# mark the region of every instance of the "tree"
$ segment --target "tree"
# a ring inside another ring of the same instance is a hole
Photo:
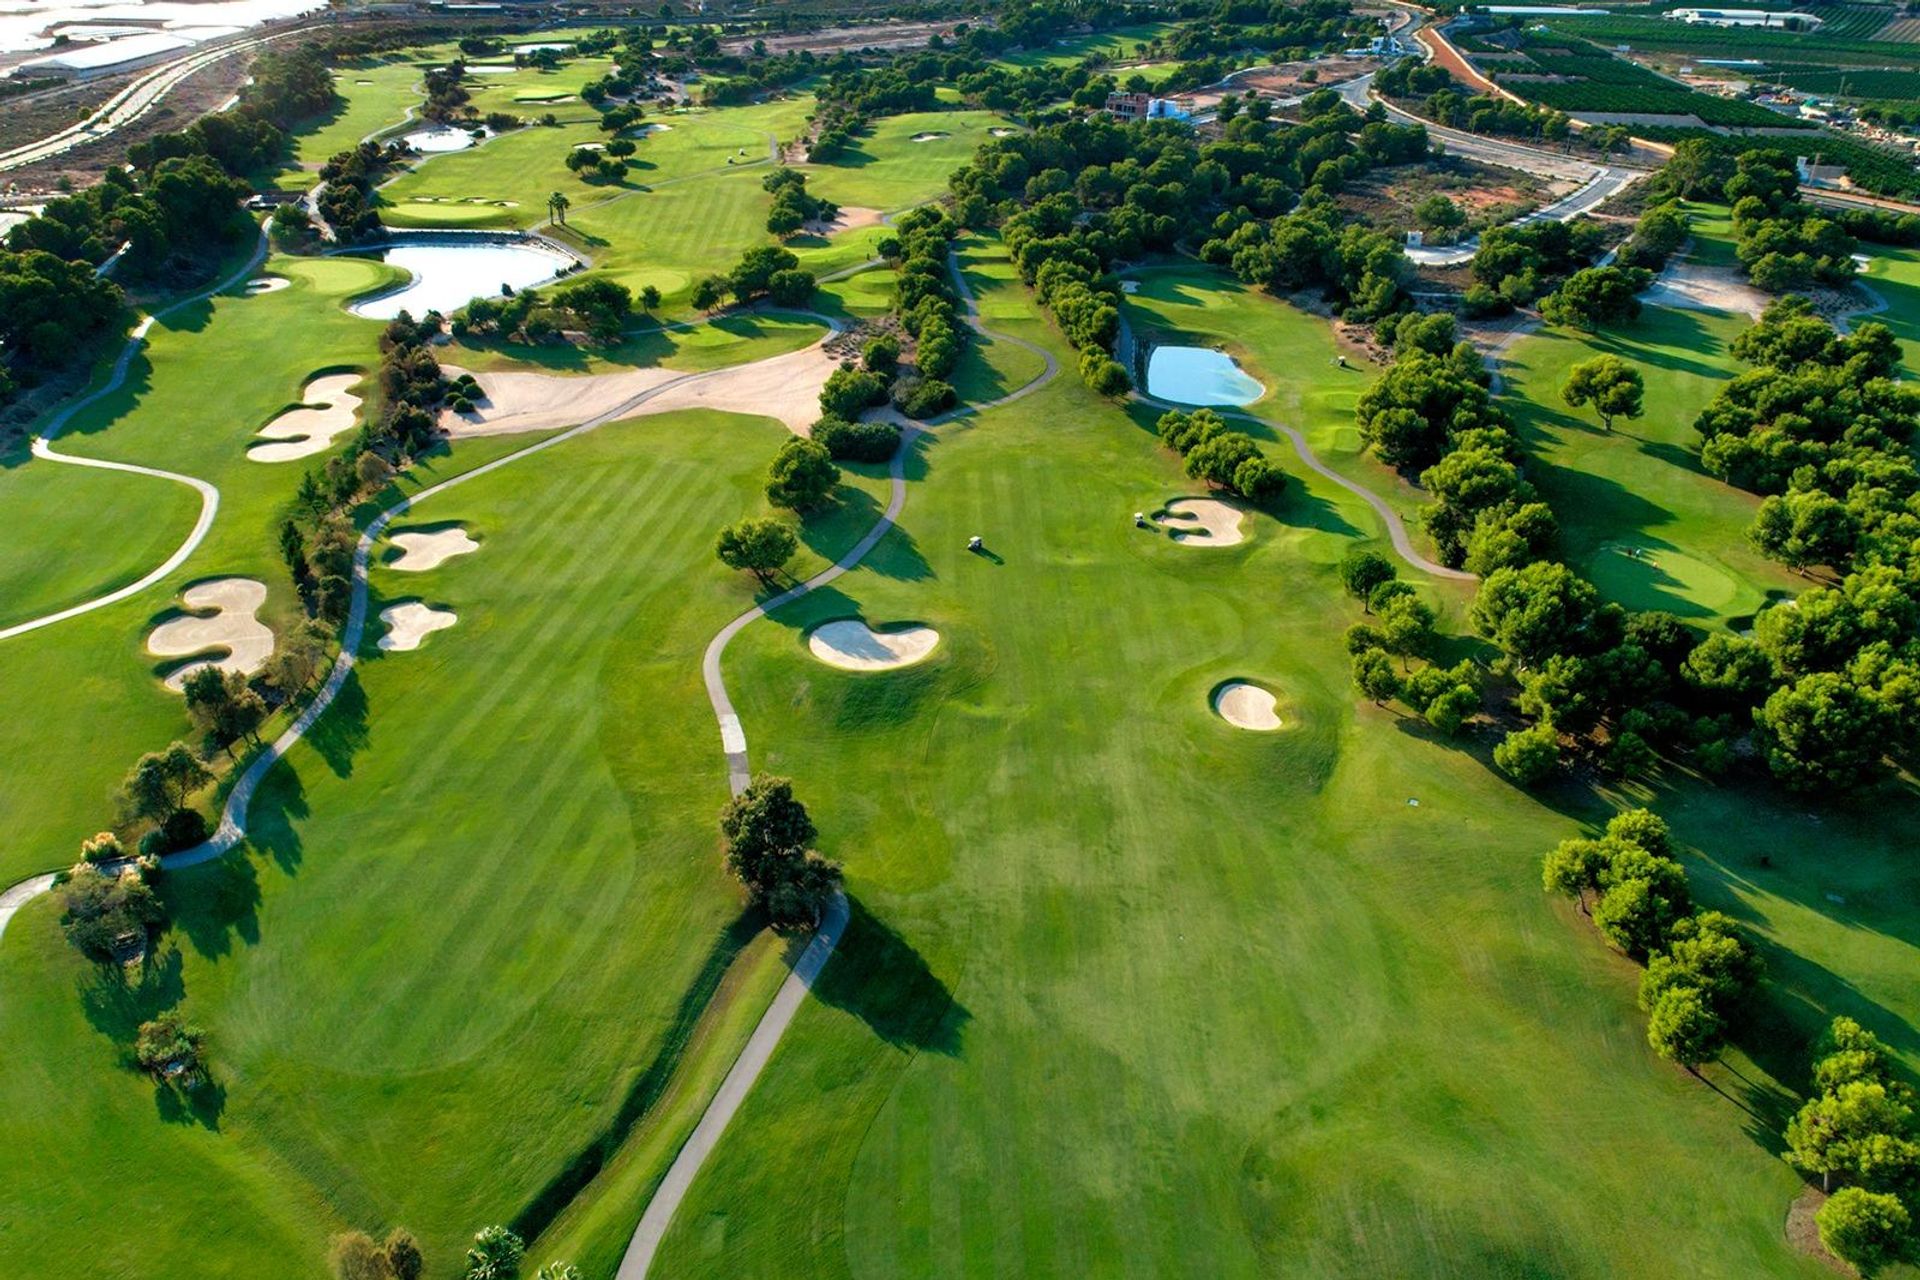
[[[1904,1139],[1912,1131],[1913,1111],[1902,1090],[1873,1079],[1846,1081],[1808,1101],[1787,1124],[1788,1161],[1806,1172],[1820,1174],[1824,1188],[1830,1186],[1835,1175],[1870,1184],[1879,1180],[1873,1175],[1889,1139]],[[1910,1155],[1905,1162],[1910,1173],[1913,1161]]]
[[[539,1270],[536,1280],[583,1280],[583,1274],[578,1267],[567,1261],[554,1260]]]
[[[128,868],[109,876],[90,864],[76,867],[61,890],[64,911],[61,923],[71,944],[95,963],[108,964],[115,959],[123,939],[131,937],[144,942],[149,931],[164,919],[164,912],[155,893],[137,868]]]
[[[1815,672],[1773,692],[1755,718],[1765,755],[1772,774],[1797,790],[1842,791],[1854,789],[1876,780],[1885,772],[1885,715],[1879,702],[1839,673]]]
[[[728,278],[724,276],[710,275],[702,279],[696,284],[691,297],[691,303],[696,309],[709,312],[717,308],[724,302],[729,286]]]
[[[1784,494],[1771,495],[1764,499],[1748,532],[1749,540],[1763,553],[1802,573],[1811,565],[1826,564],[1844,566],[1851,557],[1860,532],[1856,519],[1846,502],[1822,491],[1796,489]]]
[[[394,1272],[385,1249],[365,1232],[355,1230],[342,1233],[332,1237],[329,1250],[329,1264],[336,1280],[394,1280]]]
[[[1639,316],[1641,305],[1636,294],[1651,282],[1651,273],[1642,268],[1609,266],[1582,269],[1570,276],[1557,291],[1542,302],[1540,309],[1542,317],[1550,322],[1592,331],[1604,325],[1625,323]]]
[[[792,528],[774,516],[746,519],[724,527],[718,536],[716,554],[728,568],[752,572],[764,583],[784,566],[797,550],[798,540]]]
[[[1537,666],[1554,653],[1579,649],[1593,632],[1601,604],[1595,588],[1564,565],[1548,560],[1499,570],[1484,580],[1471,606],[1470,615],[1477,629],[1525,667]]]
[[[1816,1212],[1816,1223],[1821,1241],[1831,1252],[1870,1276],[1887,1265],[1910,1258],[1913,1247],[1911,1215],[1897,1196],[1847,1186],[1835,1194]]]
[[[384,1245],[384,1251],[394,1280],[420,1280],[424,1270],[424,1257],[415,1237],[405,1229],[396,1227],[389,1234]]]
[[[1466,223],[1467,217],[1457,204],[1443,194],[1436,194],[1419,203],[1415,209],[1415,217],[1420,226],[1428,232],[1444,234],[1455,230]]]
[[[163,1013],[139,1026],[135,1046],[135,1057],[142,1069],[162,1080],[178,1081],[190,1086],[203,1077],[205,1068],[204,1056],[205,1032],[189,1022],[177,1010]]]
[[[194,791],[212,780],[212,776],[198,756],[183,743],[175,742],[163,752],[143,754],[122,784],[122,798],[132,816],[162,823],[184,808],[188,798]]]
[[[643,287],[640,294],[641,304],[644,310],[650,313],[654,311],[661,305],[662,297],[660,290],[655,286],[650,284]]]
[[[1425,656],[1433,641],[1435,617],[1433,610],[1415,596],[1408,594],[1392,599],[1380,613],[1380,623],[1385,650],[1403,659],[1403,669],[1410,658]]]
[[[795,437],[784,442],[770,466],[766,490],[767,497],[774,505],[797,511],[811,510],[824,503],[842,476],[826,447],[814,440]]]
[[[803,804],[793,795],[791,780],[760,774],[721,811],[720,828],[727,842],[726,865],[748,890],[750,899],[767,913],[775,929],[784,932],[813,926],[841,881],[840,867],[817,854],[810,846],[817,832]]]
[[[465,1280],[515,1280],[525,1253],[523,1240],[505,1226],[494,1225],[482,1229],[475,1236],[473,1245],[467,1250]]]
[[[219,745],[231,751],[231,743],[240,739],[253,741],[257,730],[268,714],[264,700],[250,686],[244,675],[209,665],[192,672],[183,686],[189,719]]]
[[[1510,774],[1523,786],[1531,786],[1546,779],[1557,769],[1559,762],[1558,732],[1549,720],[1534,725],[1510,731],[1493,752],[1495,764]]]
[[[566,211],[571,207],[571,200],[564,192],[553,191],[546,200],[550,225],[557,222],[564,226],[566,219]]]
[[[1354,686],[1376,705],[1383,705],[1401,692],[1401,681],[1388,654],[1381,648],[1366,648],[1354,654],[1351,660]]]
[[[1638,418],[1643,413],[1644,382],[1640,372],[1616,356],[1603,355],[1573,366],[1560,394],[1567,404],[1577,408],[1591,403],[1605,430],[1610,432],[1615,417]]]
[[[1683,986],[1670,988],[1661,994],[1649,1012],[1647,1036],[1649,1043],[1660,1057],[1675,1062],[1697,1075],[1699,1065],[1716,1057],[1724,1045],[1724,1024],[1704,994],[1698,988]]]
[[[1339,572],[1342,584],[1347,593],[1362,602],[1367,611],[1372,612],[1366,603],[1372,591],[1381,584],[1395,579],[1398,571],[1392,561],[1377,552],[1369,550],[1352,550],[1342,559]]]

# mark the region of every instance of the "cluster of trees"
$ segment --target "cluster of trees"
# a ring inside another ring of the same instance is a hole
[[[207,156],[231,175],[244,175],[285,154],[289,140],[286,132],[298,123],[334,110],[342,102],[323,52],[310,46],[286,52],[266,52],[255,58],[232,109],[202,117],[182,131],[159,134],[131,145],[127,157],[138,170],[148,170],[169,157]]]
[[[1907,756],[1920,739],[1920,578],[1920,480],[1911,449],[1920,415],[1920,393],[1899,381],[1899,349],[1886,327],[1868,321],[1843,338],[1800,299],[1786,298],[1769,307],[1761,322],[1735,340],[1734,353],[1757,367],[1730,381],[1695,421],[1706,442],[1701,455],[1709,472],[1766,494],[1749,535],[1761,551],[1794,567],[1831,566],[1839,578],[1758,615],[1751,637],[1715,637],[1715,680],[1738,730],[1750,716],[1774,774],[1797,788],[1833,789],[1864,785],[1886,775],[1889,757]]]
[[[1624,324],[1638,317],[1642,305],[1636,295],[1651,284],[1654,274],[1645,268],[1609,266],[1583,268],[1572,273],[1556,290],[1541,301],[1539,310],[1544,321],[1592,332],[1606,326]]]
[[[1551,290],[1558,282],[1588,266],[1603,247],[1606,233],[1600,224],[1584,216],[1568,222],[1546,220],[1492,228],[1484,233],[1471,265],[1474,282],[1462,300],[1468,315],[1495,315],[1529,303]]]
[[[1489,394],[1489,374],[1471,345],[1457,341],[1452,316],[1406,314],[1379,329],[1392,343],[1396,358],[1383,377],[1359,398],[1355,415],[1363,442],[1390,466],[1414,475],[1433,498],[1421,515],[1444,563],[1484,575],[1502,567],[1539,558],[1550,550],[1558,531],[1551,512],[1520,472],[1521,449],[1512,422]]]
[[[893,379],[891,394],[896,406],[909,417],[926,418],[951,407],[957,395],[949,380],[962,354],[967,330],[960,317],[959,301],[948,269],[949,245],[958,228],[945,210],[935,205],[911,211],[898,221],[896,234],[882,241],[879,252],[895,267],[897,278],[893,307],[902,329],[914,340],[910,364],[901,364],[898,344],[888,340],[869,344],[862,361],[866,371],[875,377]]]
[[[1817,1092],[1798,1112],[1786,1129],[1789,1161],[1803,1171],[1821,1176],[1823,1190],[1832,1190],[1836,1179],[1843,1185],[1817,1210],[1816,1225],[1827,1248],[1869,1276],[1888,1264],[1915,1260],[1917,1242],[1913,1232],[1913,1207],[1920,1198],[1920,1128],[1916,1128],[1913,1090],[1896,1077],[1885,1045],[1851,1018],[1837,1017],[1821,1039],[1811,1073]]]
[[[1119,333],[1119,292],[1109,275],[1095,276],[1100,264],[1089,266],[1084,256],[1054,256],[1043,259],[1031,279],[1037,303],[1051,311],[1064,336],[1080,351],[1079,370],[1084,382],[1101,395],[1119,397],[1131,390],[1131,378],[1126,368],[1112,357]],[[1041,201],[1006,221],[1003,235],[1017,262],[1022,261],[1024,249],[1043,237],[1062,237],[1072,224],[1073,208],[1071,198],[1061,194]]]
[[[1825,216],[1798,199],[1798,175],[1791,158],[1776,152],[1757,150],[1741,154],[1722,186],[1722,197],[1731,204],[1737,255],[1755,287],[1778,294],[1807,288],[1817,283],[1838,286],[1852,281],[1856,269],[1851,257],[1858,243],[1839,220]]]
[[[637,145],[633,139],[616,136],[600,147],[579,146],[569,150],[563,161],[567,169],[588,183],[614,183],[623,180],[629,171],[629,158],[637,151]]]
[[[450,318],[448,327],[455,336],[486,335],[538,343],[550,341],[572,328],[581,331],[596,343],[618,342],[633,314],[634,298],[629,287],[601,277],[567,283],[547,294],[529,288],[497,298],[475,298]],[[642,294],[642,305],[657,306],[661,295],[650,285]]]
[[[182,685],[189,720],[205,734],[203,749],[207,754],[224,748],[231,755],[236,741],[257,742],[257,730],[269,714],[266,701],[243,674],[208,664],[193,672]]]
[[[1192,412],[1168,411],[1157,421],[1156,430],[1163,443],[1184,457],[1186,474],[1213,487],[1234,492],[1257,504],[1272,502],[1285,488],[1285,472],[1272,463],[1248,434],[1228,430],[1224,421],[1214,411],[1202,408]]]
[[[1717,1057],[1725,1046],[1729,1022],[1759,980],[1760,962],[1730,917],[1718,912],[1699,912],[1694,909],[1685,871],[1675,858],[1671,832],[1664,820],[1644,808],[1616,814],[1601,837],[1566,839],[1543,860],[1543,883],[1548,890],[1572,898],[1609,942],[1644,965],[1638,1000],[1648,1019],[1647,1039],[1656,1053],[1696,1074],[1700,1065]]]
[[[725,275],[711,275],[696,283],[691,300],[696,308],[709,312],[722,305],[728,297],[743,305],[765,295],[775,306],[797,307],[805,305],[811,298],[817,286],[815,275],[800,268],[798,256],[783,247],[762,245],[747,249],[732,271]]]
[[[725,866],[746,888],[753,906],[765,912],[776,931],[786,933],[815,927],[832,896],[839,891],[842,878],[840,867],[811,848],[818,833],[803,804],[794,796],[790,780],[759,773],[742,793],[731,800],[721,812],[720,827],[726,842]]]
[[[463,84],[466,72],[464,58],[457,58],[444,66],[428,69],[423,76],[423,85],[426,96],[423,112],[426,118],[433,121],[450,122],[470,112],[470,94]]]
[[[113,329],[123,313],[121,290],[110,281],[99,278],[84,260],[68,260],[42,250],[0,253],[0,405],[11,398],[17,386],[30,385],[46,375],[79,365],[92,352],[98,339]]]
[[[380,235],[382,229],[372,192],[378,181],[404,158],[400,144],[391,142],[384,147],[375,142],[363,141],[354,148],[334,155],[321,169],[321,185],[314,201],[316,210],[338,241],[345,243]]]
[[[829,200],[811,195],[806,191],[806,177],[798,171],[782,167],[777,169],[763,181],[763,189],[774,196],[767,220],[767,231],[783,238],[793,235],[809,223],[831,223],[839,214],[839,207]]]
[[[189,804],[194,793],[211,782],[213,776],[203,759],[183,742],[175,742],[163,751],[145,753],[135,764],[121,784],[117,799],[122,819],[129,824],[144,823],[152,826],[138,846],[142,857],[157,856],[199,844],[208,837],[207,819]]]
[[[118,962],[129,939],[134,945],[127,950],[144,951],[152,932],[165,920],[165,912],[153,886],[159,875],[158,859],[147,858],[105,870],[85,860],[68,872],[60,891],[63,908],[62,927],[70,943],[88,959],[102,966]]]
[[[1361,603],[1372,620],[1350,626],[1345,637],[1355,688],[1378,706],[1398,697],[1444,735],[1451,737],[1483,706],[1475,671],[1467,659],[1448,669],[1429,661],[1435,637],[1435,614],[1398,575],[1394,563],[1374,551],[1352,551],[1343,561],[1340,570],[1343,588]],[[1417,670],[1411,665],[1417,659],[1424,662]]]
[[[1669,200],[1654,205],[1645,210],[1637,220],[1632,234],[1620,247],[1617,260],[1622,266],[1644,268],[1654,273],[1663,269],[1670,258],[1687,240],[1689,233],[1689,217],[1677,202]]]

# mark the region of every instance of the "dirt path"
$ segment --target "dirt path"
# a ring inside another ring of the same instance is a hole
[[[840,938],[849,913],[845,895],[836,895],[815,935],[786,979],[647,1205],[618,1270],[616,1280],[645,1280],[660,1244],[699,1171],[750,1092]],[[1017,401],[1046,385],[1060,372],[1057,360],[1047,351],[1020,338],[988,331],[981,322],[975,298],[951,252],[948,261],[970,325],[982,336],[1029,350],[1044,360],[1044,370],[1028,383],[993,401],[959,408],[928,421],[924,427],[907,422],[889,468],[890,496],[884,514],[859,542],[831,566],[734,618],[713,637],[703,658],[702,674],[720,732],[730,789],[736,796],[746,788],[751,775],[746,734],[725,686],[721,662],[729,642],[752,622],[836,579],[858,565],[895,525],[907,498],[904,468],[918,436],[925,430]]]

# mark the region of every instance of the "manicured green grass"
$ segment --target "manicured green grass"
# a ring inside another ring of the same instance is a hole
[[[424,64],[417,55],[360,60],[337,69],[335,86],[346,102],[337,113],[294,135],[294,161],[303,171],[317,170],[333,155],[356,146],[363,138],[400,124],[407,116],[408,108],[419,108],[424,97],[420,84]],[[315,179],[303,179],[305,185]]]
[[[136,579],[165,559],[191,529],[200,509],[199,496],[185,487],[159,479],[75,467],[31,458],[24,444],[0,458],[0,505],[16,535],[0,543],[0,627],[38,617],[118,588]]]
[[[602,430],[423,504],[411,524],[461,520],[483,546],[425,575],[376,570],[374,606],[416,598],[458,611],[459,622],[416,652],[381,654],[372,625],[354,684],[254,802],[250,851],[170,880],[178,918],[156,986],[185,989],[187,1010],[212,1033],[218,1128],[168,1120],[151,1087],[111,1062],[130,1038],[132,1015],[81,1017],[93,980],[57,940],[50,903],[17,922],[4,939],[6,986],[46,996],[0,1008],[12,1054],[0,1084],[0,1140],[30,1179],[0,1178],[0,1205],[19,1228],[0,1237],[0,1271],[26,1277],[107,1227],[142,1261],[107,1260],[98,1275],[186,1273],[212,1240],[231,1239],[250,1276],[313,1276],[328,1231],[403,1223],[419,1234],[443,1276],[476,1226],[520,1216],[618,1114],[656,1060],[674,1067],[690,1035],[695,1078],[717,1079],[780,972],[751,958],[704,1026],[698,1018],[745,935],[730,931],[739,906],[714,850],[713,817],[726,793],[716,734],[697,671],[706,636],[751,600],[751,582],[714,563],[710,541],[717,525],[761,507],[763,468],[785,431],[763,420],[698,412]],[[873,520],[880,483],[859,481],[839,509],[809,525],[801,572],[836,554]],[[113,1193],[127,1159],[155,1149],[185,1171],[127,1203]],[[611,1201],[587,1236],[629,1230],[639,1204]],[[690,1126],[705,1094],[680,1084],[671,1122]],[[47,1087],[75,1062],[96,1064],[76,1088]],[[288,1239],[250,1244],[271,1227]]]
[[[880,118],[847,152],[830,163],[801,166],[811,191],[845,205],[896,211],[943,195],[948,175],[968,162],[981,144],[989,140],[993,129],[1017,129],[1011,121],[995,112],[965,110],[918,113]],[[915,136],[940,135],[916,142]]]
[[[1920,250],[1895,248],[1863,242],[1860,251],[1871,259],[1862,280],[1888,302],[1888,310],[1861,320],[1875,320],[1888,325],[1900,342],[1905,366],[1910,377],[1920,370]]]
[[[1797,1183],[1735,1104],[1649,1054],[1633,1004],[1634,971],[1539,890],[1538,856],[1576,822],[1505,783],[1484,761],[1490,736],[1451,746],[1350,694],[1339,632],[1348,615],[1331,566],[1367,517],[1343,491],[1303,473],[1275,514],[1250,517],[1251,542],[1210,553],[1132,528],[1129,513],[1193,489],[1147,433],[1067,377],[1010,408],[942,429],[917,455],[904,520],[861,570],[740,635],[725,668],[760,767],[797,776],[831,854],[846,860],[855,920],[820,985],[680,1213],[659,1261],[663,1274],[952,1275],[1672,1275],[1818,1277],[1822,1269],[1789,1250],[1779,1226]],[[932,660],[889,676],[834,673],[809,659],[802,636],[814,621],[857,614],[878,625],[917,620],[943,634]],[[1235,732],[1207,710],[1208,691],[1226,677],[1254,678],[1279,692],[1287,728],[1270,736]],[[1739,1057],[1708,1075],[1743,1104],[1778,1101],[1763,1070]],[[1826,1003],[1845,988],[1795,976],[1795,996]],[[977,532],[994,556],[963,551]]]
[[[1064,37],[1040,49],[1015,51],[1001,55],[996,61],[1016,68],[1045,67],[1064,67],[1097,54],[1112,60],[1125,60],[1137,56],[1142,43],[1163,37],[1174,27],[1172,23],[1157,22],[1135,25],[1089,35]]]
[[[568,373],[598,373],[624,367],[656,365],[689,371],[703,371],[760,360],[802,348],[820,339],[825,329],[817,320],[771,312],[750,312],[726,315],[689,327],[660,327],[644,324],[617,345],[601,348],[552,345],[505,344],[472,340],[457,341],[440,353],[443,363],[473,370],[537,367]]]
[[[1699,437],[1692,426],[1700,410],[1741,366],[1728,352],[1729,341],[1751,323],[1745,316],[1655,307],[1632,324],[1590,335],[1554,328],[1516,343],[1506,364],[1513,392],[1508,399],[1523,428],[1529,475],[1559,516],[1568,561],[1593,580],[1606,596],[1634,609],[1663,609],[1702,624],[1752,615],[1772,593],[1795,593],[1806,583],[1752,549],[1745,537],[1759,499],[1705,474],[1698,460]],[[1572,364],[1604,353],[1616,355],[1638,368],[1646,381],[1646,414],[1642,419],[1617,421],[1610,434],[1595,419],[1565,406],[1558,393]]]

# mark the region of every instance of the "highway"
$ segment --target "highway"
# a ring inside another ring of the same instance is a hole
[[[106,137],[146,115],[189,77],[229,57],[257,51],[273,42],[313,28],[299,27],[188,50],[183,56],[147,71],[109,100],[84,121],[30,144],[0,154],[0,172],[10,171],[62,155],[75,148]]]

